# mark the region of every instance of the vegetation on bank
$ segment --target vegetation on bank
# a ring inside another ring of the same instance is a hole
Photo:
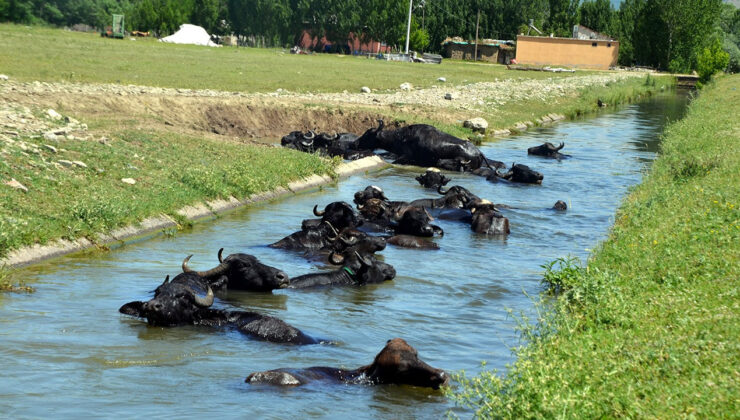
[[[460,388],[449,392],[459,404],[474,408],[478,417],[531,418],[676,418],[728,418],[740,411],[740,370],[740,306],[738,302],[740,271],[740,182],[740,124],[734,116],[740,114],[740,76],[726,76],[709,85],[691,105],[686,118],[666,128],[660,154],[644,181],[628,196],[618,213],[609,239],[593,254],[585,268],[567,257],[546,267],[545,282],[557,298],[543,300],[541,315],[536,324],[522,323],[526,345],[516,349],[518,359],[505,374],[486,372],[471,378],[460,375]]]
[[[187,205],[230,196],[243,199],[254,193],[264,192],[314,174],[332,173],[336,162],[292,150],[185,136],[179,134],[124,130],[113,135],[106,142],[61,139],[54,143],[54,151],[42,145],[32,146],[40,140],[25,139],[26,149],[36,151],[29,154],[19,147],[7,146],[0,162],[0,179],[7,180],[14,178],[28,188],[27,192],[2,185],[0,192],[0,256],[25,245],[43,244],[56,239],[94,238],[99,234],[160,214],[168,214],[176,220],[183,220],[175,212]],[[59,161],[80,162],[85,165],[59,165]],[[133,179],[135,184],[125,183],[122,179]]]

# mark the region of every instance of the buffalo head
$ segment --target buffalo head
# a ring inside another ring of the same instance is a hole
[[[451,179],[442,174],[439,169],[435,168],[428,168],[424,174],[420,175],[415,178],[423,187],[428,188],[437,188],[445,185],[451,181]]]
[[[372,185],[365,188],[364,190],[356,192],[354,195],[354,203],[358,205],[363,205],[367,200],[372,199],[378,199],[384,201],[388,201],[387,197],[384,194],[383,190],[377,186]]]
[[[500,213],[493,203],[487,200],[479,200],[470,206],[472,214],[471,229],[477,233],[496,235],[506,235],[510,233],[509,220]]]
[[[528,154],[547,157],[555,158],[559,159],[568,156],[560,153],[559,151],[564,147],[564,143],[561,142],[559,146],[556,146],[549,142],[547,142],[539,146],[536,146],[528,148]]]
[[[322,218],[321,221],[330,223],[335,228],[340,230],[348,227],[352,228],[358,226],[360,222],[351,205],[345,202],[333,202],[326,206],[323,211],[319,211],[317,204],[313,210],[314,214]]]
[[[181,273],[170,282],[168,275],[162,284],[155,290],[153,298],[146,302],[136,301],[125,304],[118,310],[122,313],[147,319],[149,325],[162,326],[171,326],[191,324],[199,319],[198,313],[212,305],[214,301],[214,295],[212,290],[201,277],[194,273]]]
[[[283,287],[289,283],[289,277],[282,271],[270,266],[263,264],[254,256],[242,253],[232,254],[223,259],[222,257],[223,247],[218,252],[219,265],[207,271],[194,271],[187,265],[192,255],[183,260],[182,269],[184,273],[194,273],[206,280],[210,286],[217,289],[224,288],[235,290],[245,290],[266,292]]]
[[[417,351],[404,340],[399,337],[388,341],[386,345],[376,356],[371,365],[360,368],[372,382],[382,384],[404,384],[437,389],[447,383],[449,377],[443,370],[432,367],[420,359]]]
[[[438,226],[430,224],[433,219],[426,209],[413,206],[407,206],[397,211],[396,218],[398,221],[394,231],[398,234],[405,234],[424,237],[432,237],[435,233],[439,233],[440,237],[444,235],[443,230]]]

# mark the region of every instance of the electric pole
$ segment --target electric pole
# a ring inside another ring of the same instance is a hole
[[[413,0],[410,0],[408,18],[407,33],[405,47],[405,54],[409,54],[409,41],[410,37],[411,19],[412,14]]]
[[[479,28],[480,14],[480,9],[478,9],[476,27],[476,36],[475,40],[474,57],[474,61],[477,61],[478,41]]]

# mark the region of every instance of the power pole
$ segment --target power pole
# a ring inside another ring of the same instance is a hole
[[[409,54],[409,41],[410,37],[411,19],[412,14],[413,0],[410,0],[408,18],[407,33],[405,47],[405,54]]]
[[[474,61],[477,61],[478,41],[479,28],[480,14],[480,9],[478,9],[477,17],[476,30],[476,35],[474,53]]]

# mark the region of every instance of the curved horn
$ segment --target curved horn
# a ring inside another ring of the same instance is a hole
[[[379,124],[377,130],[376,128],[376,132],[380,132],[384,127],[384,121],[383,119],[379,119],[378,122]]]
[[[197,295],[194,296],[194,300],[196,305],[202,307],[210,307],[214,302],[214,295],[212,290],[209,285],[208,290],[208,291],[205,297],[201,297]]]
[[[303,146],[310,147],[313,145],[314,141],[315,140],[311,139],[310,142],[304,141],[306,140],[301,140],[300,142]]]
[[[305,139],[312,140],[315,138],[316,134],[311,130],[310,130],[303,136]]]
[[[432,228],[434,232],[439,232],[441,238],[442,237],[444,236],[444,232],[441,227],[440,227],[436,225],[430,225]]]
[[[351,239],[346,239],[348,238],[342,237],[341,239],[344,244],[348,246],[351,246],[357,243],[359,240],[356,236],[352,236]]]
[[[194,272],[193,270],[188,267],[188,263],[191,258],[194,255],[192,254],[191,254],[184,259],[182,263],[182,271],[185,273],[190,273]]]
[[[373,262],[369,261],[360,255],[358,251],[356,251],[354,252],[361,264],[365,266],[370,266],[373,264],[371,263]]]
[[[341,265],[344,261],[345,257],[340,254],[336,254],[333,250],[329,256],[329,262],[335,265]]]
[[[463,165],[469,165],[471,162],[470,158],[469,160],[462,160],[459,162]]]
[[[223,263],[222,253],[224,248],[220,248],[218,252],[218,257],[219,263]]]
[[[161,284],[163,285],[167,284],[169,282],[170,278],[169,274],[168,276],[167,274],[166,277],[163,283]]]
[[[358,210],[360,210],[364,209],[365,205],[366,204],[358,204],[357,206]]]
[[[327,237],[328,240],[332,242],[336,241],[337,238],[338,240],[339,234],[339,233],[333,226],[329,221],[324,221],[330,228],[334,235],[333,237]]]
[[[448,189],[447,191],[443,191],[443,187],[444,186],[440,185],[437,190],[438,193],[442,195],[444,195],[450,190]]]
[[[323,216],[325,212],[326,211],[319,211],[317,210],[318,206],[319,205],[315,205],[313,209],[313,211],[314,215],[319,216]]]
[[[564,146],[564,142],[560,142],[562,143],[557,148],[556,150],[561,150]]]

